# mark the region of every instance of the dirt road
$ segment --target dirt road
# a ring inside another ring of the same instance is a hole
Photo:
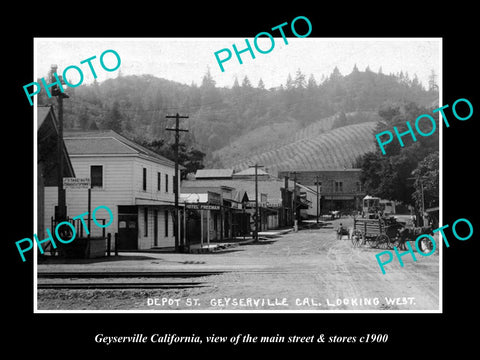
[[[38,290],[38,309],[63,309],[194,310],[223,311],[227,310],[254,311],[322,311],[421,310],[434,311],[439,309],[439,252],[427,257],[418,255],[415,263],[410,255],[402,257],[405,264],[403,269],[396,260],[385,266],[387,274],[383,275],[375,257],[379,250],[366,247],[354,248],[348,239],[337,240],[332,226],[325,228],[286,234],[268,243],[246,245],[237,247],[228,252],[213,254],[142,254],[143,262],[137,265],[133,262],[125,262],[125,266],[154,269],[165,264],[178,269],[220,269],[229,270],[222,274],[200,278],[208,285],[202,288],[153,290]],[[118,261],[114,263],[90,264],[90,268],[120,266]]]

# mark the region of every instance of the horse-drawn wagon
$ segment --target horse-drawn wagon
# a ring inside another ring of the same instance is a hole
[[[390,249],[398,243],[399,239],[398,234],[398,230],[404,226],[393,218],[381,218],[371,219],[358,218],[354,219],[354,225],[351,239],[354,247],[361,246],[367,244],[373,248]]]
[[[393,217],[379,217],[374,219],[370,219],[358,218],[354,219],[354,225],[351,237],[352,242],[354,247],[358,247],[364,245],[368,245],[373,248],[388,249],[398,248],[400,250],[407,250],[406,241],[416,241],[417,237],[423,234],[432,234],[432,227],[417,227],[398,221]],[[421,251],[427,253],[433,249],[433,244],[428,238],[423,237],[419,239],[418,246]]]

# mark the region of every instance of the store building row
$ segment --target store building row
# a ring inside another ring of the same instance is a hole
[[[68,218],[72,218],[87,212],[90,197],[90,209],[105,205],[113,212],[113,221],[107,231],[118,236],[118,249],[123,250],[137,250],[163,248],[173,248],[175,244],[175,233],[179,230],[183,243],[191,244],[247,237],[252,235],[256,222],[256,192],[258,195],[258,232],[293,226],[295,220],[311,217],[340,206],[355,206],[357,199],[363,193],[358,184],[358,168],[333,173],[325,171],[307,172],[297,172],[294,179],[291,172],[283,172],[276,178],[264,170],[251,168],[236,172],[231,169],[202,169],[179,184],[179,224],[175,223],[174,182],[181,177],[175,175],[175,163],[111,130],[91,131],[64,131],[64,156],[63,177],[90,178],[90,190],[83,188],[66,188],[65,193]],[[45,228],[53,228],[58,195],[55,149],[58,140],[57,121],[53,108],[39,106],[37,113],[38,142],[37,173],[37,234],[41,239],[46,237]],[[319,195],[314,179],[320,179],[321,183]],[[92,237],[102,230],[92,226]]]

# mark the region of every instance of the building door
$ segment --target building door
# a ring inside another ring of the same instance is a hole
[[[138,249],[138,211],[136,206],[118,206],[119,213],[118,218],[118,233],[119,239],[118,250],[134,250]]]

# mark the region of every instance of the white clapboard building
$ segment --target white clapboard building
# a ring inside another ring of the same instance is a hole
[[[100,206],[106,206],[113,212],[113,223],[106,229],[106,233],[118,234],[119,250],[129,250],[174,247],[173,217],[174,193],[174,162],[157,154],[111,130],[104,131],[68,131],[64,133],[64,140],[76,178],[90,178],[91,186],[91,211]],[[70,219],[86,212],[88,208],[88,189],[66,188],[67,213]],[[45,187],[45,225],[50,224],[57,201],[57,187]],[[97,218],[108,218],[108,213],[102,210],[95,214]],[[92,221],[90,227],[93,234],[102,232]]]

